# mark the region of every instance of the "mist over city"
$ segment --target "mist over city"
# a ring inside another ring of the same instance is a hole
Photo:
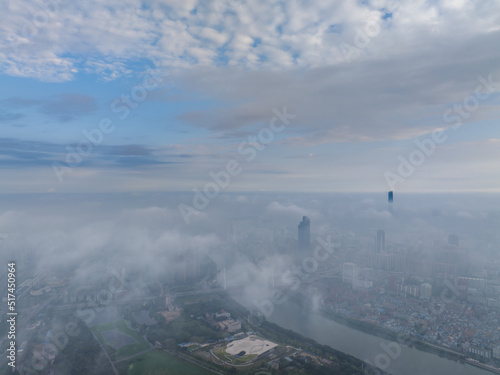
[[[0,48],[0,375],[278,375],[359,375],[500,374],[500,101],[500,3],[480,0],[333,0],[328,2],[293,0],[98,0],[10,0],[1,5]]]
[[[499,344],[498,334],[488,325],[497,323],[496,305],[499,300],[499,242],[500,207],[497,194],[394,194],[392,203],[388,201],[387,191],[374,194],[222,193],[187,224],[178,208],[180,202],[188,202],[193,197],[188,193],[101,194],[12,196],[2,202],[5,212],[1,215],[3,262],[16,259],[17,272],[34,281],[25,288],[19,300],[25,314],[34,319],[32,312],[47,297],[57,314],[74,308],[79,318],[93,326],[102,318],[104,322],[123,319],[123,306],[135,306],[140,311],[142,303],[169,298],[224,293],[235,299],[248,309],[247,316],[238,317],[259,326],[265,320],[276,322],[307,335],[313,334],[319,319],[334,313],[339,316],[390,328],[409,337],[418,333],[425,341],[462,351],[475,347],[491,348]],[[332,327],[327,337],[316,334],[322,344],[328,344],[373,363],[380,350],[380,345],[363,346],[342,329]],[[405,358],[397,356],[384,370],[404,371]],[[449,319],[456,319],[461,323],[451,331],[446,329]],[[438,371],[444,364],[431,362],[431,371]],[[404,354],[408,342],[402,341],[397,348]],[[419,374],[429,369],[416,367]]]

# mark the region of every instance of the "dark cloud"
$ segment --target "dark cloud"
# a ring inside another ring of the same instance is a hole
[[[120,167],[128,168],[132,169],[140,167],[144,167],[160,165],[177,164],[177,162],[167,161],[163,161],[148,157],[136,157],[131,156],[127,157],[120,157],[113,160],[113,165]]]
[[[104,146],[102,152],[106,154],[112,155],[135,156],[149,156],[153,154],[153,150],[150,148],[144,146],[131,144],[131,145]]]
[[[219,101],[221,105],[216,109],[198,110],[185,113],[179,117],[184,123],[216,131],[224,131],[225,137],[239,138],[237,131],[247,131],[249,126],[267,125],[274,116],[273,108],[281,109],[286,106],[288,112],[298,116],[287,126],[290,133],[299,135],[289,141],[298,144],[316,144],[347,141],[360,142],[379,140],[410,139],[441,127],[452,126],[443,120],[443,113],[456,102],[463,102],[479,85],[478,76],[486,78],[491,74],[494,82],[500,81],[500,70],[497,63],[500,59],[500,51],[490,47],[500,43],[500,30],[459,40],[435,37],[421,40],[414,50],[399,54],[393,51],[377,59],[355,61],[339,65],[307,70],[282,70],[277,72],[243,71],[236,68],[200,70],[187,73],[183,76],[185,86],[192,91],[201,93]],[[466,121],[496,118],[496,114],[486,108],[487,101],[482,101],[480,109]]]
[[[19,113],[10,113],[0,110],[0,123],[5,123],[14,121],[19,119],[23,117],[23,115]]]
[[[13,97],[2,100],[1,102],[5,107],[14,108],[36,108],[43,114],[56,118],[59,122],[64,123],[71,121],[78,117],[85,116],[91,114],[98,109],[98,105],[96,99],[87,95],[74,93],[65,93],[62,94],[43,99],[33,99],[29,98]],[[0,122],[3,114],[0,111]]]
[[[54,156],[60,152],[60,146],[49,143],[37,141],[30,141],[8,138],[0,138],[0,156],[5,156],[0,161],[0,168],[11,168],[41,166],[46,165],[53,160]]]
[[[114,167],[127,168],[132,168],[179,163],[179,161],[173,161],[170,159],[185,158],[192,157],[188,154],[174,155],[163,155],[157,150],[150,147],[140,145],[130,144],[128,145],[103,145],[98,147],[94,147],[91,154],[83,158],[83,161],[81,165],[99,168],[110,168]],[[0,156],[6,157],[0,160],[0,168],[10,168],[44,166],[50,166],[53,161],[64,162],[68,152],[66,148],[68,145],[73,151],[78,146],[73,144],[67,145],[38,141],[33,141],[8,138],[0,138]]]
[[[47,100],[41,105],[40,110],[43,113],[54,117],[63,123],[71,121],[79,117],[88,115],[97,110],[98,106],[95,98],[82,94],[68,93],[55,96]]]

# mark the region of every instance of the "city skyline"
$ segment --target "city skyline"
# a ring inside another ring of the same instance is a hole
[[[500,218],[500,48],[500,3],[480,0],[337,0],[328,2],[296,0],[22,0],[3,3],[0,32],[0,248],[2,295],[0,337],[2,373],[96,375],[189,374],[294,375],[343,374],[417,375],[432,374],[477,375],[500,374]]]

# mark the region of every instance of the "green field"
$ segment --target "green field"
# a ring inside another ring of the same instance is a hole
[[[133,363],[130,364],[128,368],[127,375],[213,375],[213,373],[208,371],[193,364],[182,361],[164,352],[155,350],[147,353],[136,358]]]
[[[116,361],[128,357],[145,350],[149,348],[150,346],[138,332],[127,327],[127,326],[124,320],[104,324],[92,327],[92,331],[95,333],[101,344],[106,345],[106,342],[103,337],[101,333],[114,329],[118,329],[122,333],[127,335],[131,337],[137,341],[136,343],[124,346],[119,348],[116,352],[114,356]]]
[[[206,295],[201,294],[203,295],[192,295],[177,297],[175,298],[175,302],[178,304],[187,304],[204,302],[208,302],[212,300],[214,295],[210,294],[204,294]]]

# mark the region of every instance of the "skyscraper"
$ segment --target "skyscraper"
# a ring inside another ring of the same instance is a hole
[[[385,251],[385,231],[383,230],[378,230],[377,232],[376,247],[376,251],[378,252]]]
[[[388,194],[388,203],[393,203],[393,191],[389,191]]]
[[[393,213],[393,191],[389,191],[388,194],[388,211],[391,213]]]
[[[310,220],[307,216],[303,216],[302,220],[299,224],[298,227],[298,247],[300,251],[304,251],[309,249],[310,245]]]

